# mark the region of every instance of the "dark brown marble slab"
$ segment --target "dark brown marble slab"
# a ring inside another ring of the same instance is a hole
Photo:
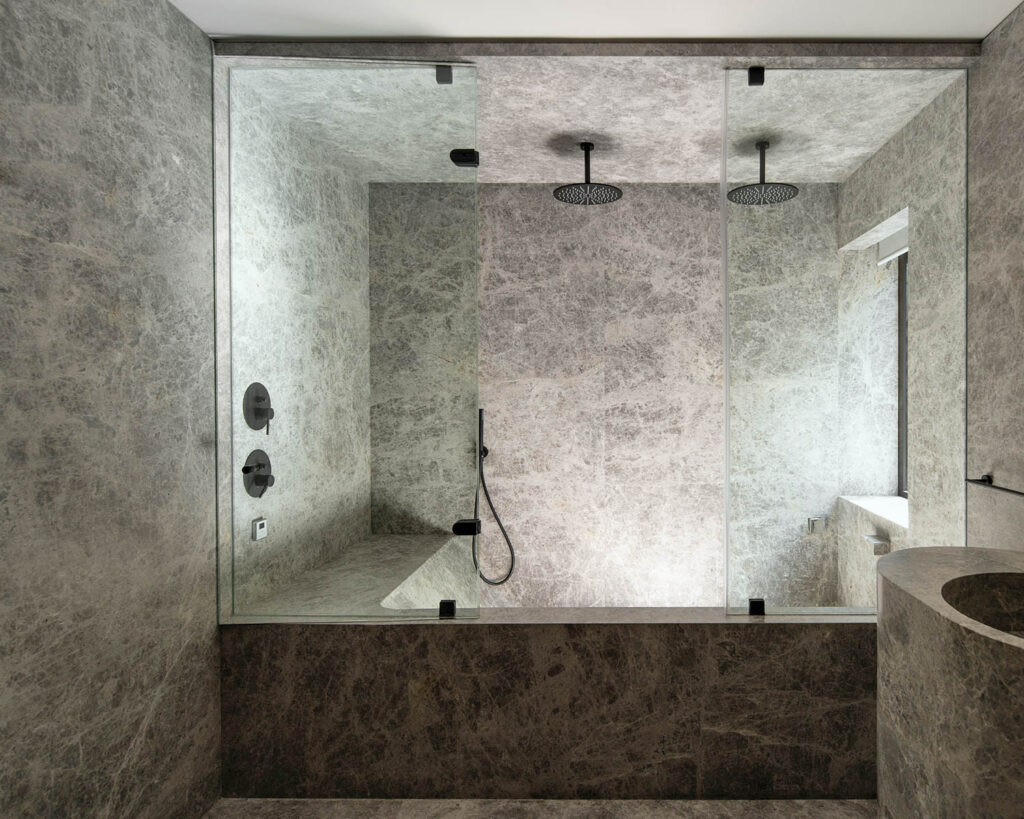
[[[812,797],[871,798],[874,793],[874,626],[869,623],[725,623],[475,625],[247,625],[222,627],[222,733],[225,796],[300,797],[632,799]]]

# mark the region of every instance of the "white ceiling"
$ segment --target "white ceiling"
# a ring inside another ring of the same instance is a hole
[[[1018,4],[1019,0],[769,0],[514,0],[263,0],[171,0],[210,36],[235,36],[355,38],[614,39],[682,39],[981,40]]]

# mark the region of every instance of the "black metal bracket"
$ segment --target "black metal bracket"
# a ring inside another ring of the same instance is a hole
[[[441,600],[439,603],[439,619],[453,619],[456,615],[456,600]]]
[[[452,66],[448,65],[436,65],[436,83],[440,85],[451,85],[453,82],[453,73]]]
[[[748,616],[765,616],[765,601],[761,598],[748,598]]]
[[[452,530],[453,534],[463,536],[468,536],[479,535],[481,532],[481,522],[479,518],[463,519],[458,521],[453,525]]]
[[[765,81],[765,68],[762,66],[750,66],[748,69],[748,86],[763,86]]]
[[[1017,496],[1024,496],[1024,492],[1011,489],[994,484],[993,477],[989,474],[983,474],[980,479],[966,479],[966,483],[985,487],[993,489]]]
[[[474,149],[454,149],[450,151],[450,159],[456,166],[463,167],[479,167],[480,159],[479,152]]]

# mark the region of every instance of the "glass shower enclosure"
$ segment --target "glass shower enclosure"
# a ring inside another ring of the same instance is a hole
[[[217,230],[218,552],[221,622],[438,617],[440,601],[455,601],[457,618],[477,615],[479,593],[469,538],[450,534],[455,520],[472,517],[477,472],[477,299],[476,76],[471,65],[217,57],[215,67],[215,142]]]
[[[769,613],[872,613],[875,608],[875,563],[886,551],[915,546],[963,546],[965,533],[966,229],[966,75],[961,69],[767,69],[760,79],[746,70],[728,70],[723,190],[765,181],[795,185],[800,193],[790,200],[760,204],[723,198],[726,221],[727,381],[727,606],[730,613],[746,613],[750,599],[762,599]]]

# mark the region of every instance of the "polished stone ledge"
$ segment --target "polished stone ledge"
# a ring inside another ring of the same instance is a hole
[[[451,819],[478,819],[484,817],[552,819],[869,819],[878,815],[874,800],[484,800],[464,799],[442,800],[308,799],[220,799],[206,815],[206,819],[357,819],[420,819],[427,816]]]
[[[228,625],[285,624],[324,624],[377,626],[386,625],[511,625],[660,624],[727,624],[731,625],[754,624],[872,624],[876,622],[876,615],[838,611],[834,614],[821,613],[770,615],[759,617],[726,613],[725,608],[709,607],[574,607],[518,608],[508,607],[462,610],[456,619],[440,620],[435,617],[347,619],[339,617],[268,615],[232,617]]]
[[[1024,552],[989,549],[945,547],[924,549],[904,549],[883,557],[877,564],[880,576],[956,625],[985,637],[1024,649],[1024,639],[987,626],[956,609],[943,597],[942,588],[947,582],[965,575],[991,573],[1024,572]]]

